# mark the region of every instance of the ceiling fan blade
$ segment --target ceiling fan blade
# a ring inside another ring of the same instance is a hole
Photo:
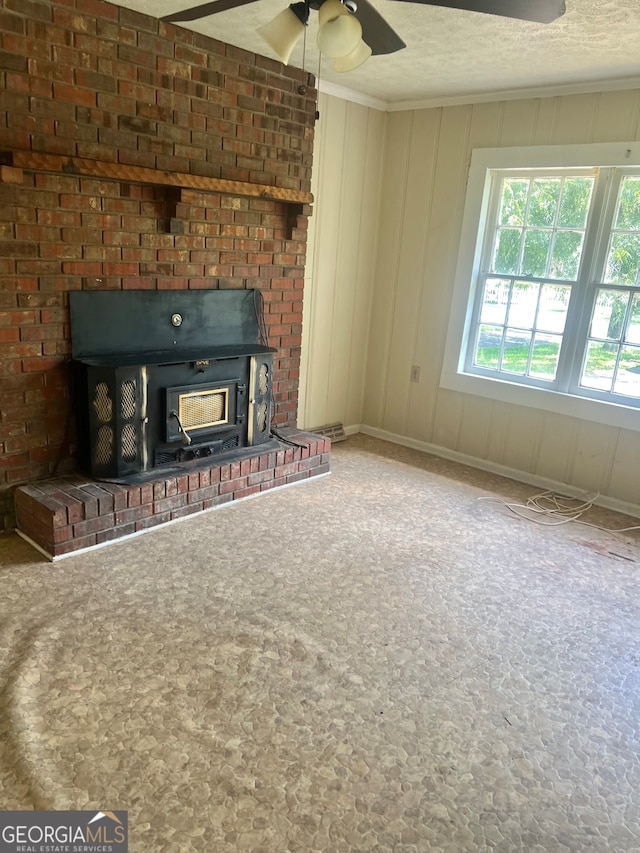
[[[385,20],[367,0],[357,0],[357,12],[356,16],[360,22],[363,30],[363,40],[371,47],[373,55],[390,54],[407,46]],[[257,0],[212,0],[210,2],[186,9],[164,16],[161,20],[171,22],[183,22],[197,20],[220,12],[250,4]],[[319,2],[310,2],[311,8],[318,8]]]
[[[256,2],[256,0],[214,0],[204,4],[179,11],[162,17],[161,20],[169,22],[182,22],[196,20],[224,11],[235,8],[241,7],[250,3]]]
[[[520,19],[540,23],[550,23],[563,15],[566,9],[564,0],[406,0],[410,2],[416,2],[443,7],[453,8]]]
[[[373,55],[389,54],[405,48],[406,45],[374,7],[366,0],[357,0],[357,9],[356,16],[363,29],[362,39],[372,50]]]

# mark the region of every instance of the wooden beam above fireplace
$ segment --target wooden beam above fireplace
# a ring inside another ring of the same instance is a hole
[[[94,177],[119,181],[196,190],[230,195],[268,199],[296,205],[313,203],[313,193],[281,187],[189,174],[69,156],[52,155],[29,151],[0,151],[0,165],[7,168],[0,169],[0,181],[15,183],[19,182],[19,170]]]

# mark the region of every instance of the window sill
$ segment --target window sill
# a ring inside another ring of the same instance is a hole
[[[625,429],[640,432],[640,410],[627,406],[555,391],[520,385],[506,380],[460,372],[450,372],[445,368],[442,373],[440,385],[446,389],[482,397],[514,405],[525,406],[539,410],[559,414]]]

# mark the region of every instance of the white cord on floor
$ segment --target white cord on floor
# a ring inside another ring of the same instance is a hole
[[[600,492],[586,493],[581,497],[571,497],[551,491],[546,491],[528,498],[526,504],[513,503],[499,498],[489,496],[477,498],[481,501],[487,501],[499,503],[507,508],[515,515],[545,526],[557,526],[570,522],[578,523],[611,533],[619,533],[640,529],[640,525],[616,529],[608,528],[580,520],[583,513],[590,509],[599,496]]]

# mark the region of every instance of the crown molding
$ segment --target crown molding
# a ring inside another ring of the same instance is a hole
[[[390,106],[386,101],[358,92],[342,86],[318,79],[317,84],[319,92],[337,97],[348,101],[366,106],[381,111],[388,111]]]
[[[319,85],[320,92],[385,112],[408,111],[423,109],[511,100],[520,100],[536,98],[543,98],[640,88],[640,76],[625,78],[546,86],[485,92],[481,93],[391,102],[369,96],[332,83],[320,80]]]

